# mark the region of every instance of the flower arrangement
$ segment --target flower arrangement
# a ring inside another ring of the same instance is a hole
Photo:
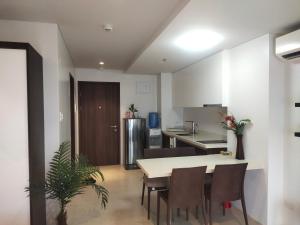
[[[225,120],[220,123],[222,124],[224,129],[233,131],[235,134],[237,139],[236,158],[237,159],[241,160],[245,159],[244,152],[243,142],[242,140],[245,126],[250,123],[251,123],[251,120],[249,119],[243,119],[239,121],[237,121],[233,115],[225,115],[221,114],[221,115],[224,119]]]
[[[251,120],[249,119],[243,119],[239,121],[237,121],[233,115],[225,115],[224,117],[224,121],[220,123],[222,123],[224,129],[231,130],[237,135],[243,135],[244,129],[247,124],[251,123]]]

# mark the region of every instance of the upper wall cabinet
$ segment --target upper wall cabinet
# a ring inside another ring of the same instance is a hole
[[[173,74],[173,106],[178,107],[202,107],[207,104],[219,104],[226,105],[224,98],[224,93],[223,82],[225,75],[225,69],[226,71],[224,60],[227,52],[223,52],[215,55],[211,57],[205,59],[184,69]]]

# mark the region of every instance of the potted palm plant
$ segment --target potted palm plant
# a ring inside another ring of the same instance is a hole
[[[65,142],[60,145],[59,150],[55,154],[50,164],[50,169],[43,184],[34,187],[30,186],[25,188],[25,190],[31,193],[37,191],[41,191],[45,193],[47,199],[56,199],[60,204],[60,211],[57,217],[57,221],[58,225],[67,225],[67,216],[66,207],[75,196],[82,194],[87,186],[91,186],[95,191],[97,195],[100,200],[102,207],[105,208],[108,202],[108,196],[109,194],[107,189],[101,185],[97,183],[95,179],[100,178],[101,181],[104,181],[104,177],[101,171],[96,167],[89,164],[85,157],[80,156],[76,156],[75,159],[71,159],[70,148],[70,142]]]

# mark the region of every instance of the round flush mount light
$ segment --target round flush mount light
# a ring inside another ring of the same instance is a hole
[[[103,27],[104,31],[109,32],[110,32],[114,29],[113,28],[112,24],[104,24]]]
[[[102,70],[104,69],[104,64],[106,64],[102,61],[100,61],[99,64],[99,68],[97,69]]]
[[[175,45],[181,49],[193,52],[202,51],[210,49],[218,45],[219,44],[224,40],[223,36],[213,31],[207,30],[194,30],[185,33],[177,38],[174,42]]]

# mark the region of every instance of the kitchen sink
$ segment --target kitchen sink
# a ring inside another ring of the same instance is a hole
[[[214,144],[223,143],[227,143],[227,141],[225,140],[204,140],[202,141],[197,141],[197,142],[205,144]]]

